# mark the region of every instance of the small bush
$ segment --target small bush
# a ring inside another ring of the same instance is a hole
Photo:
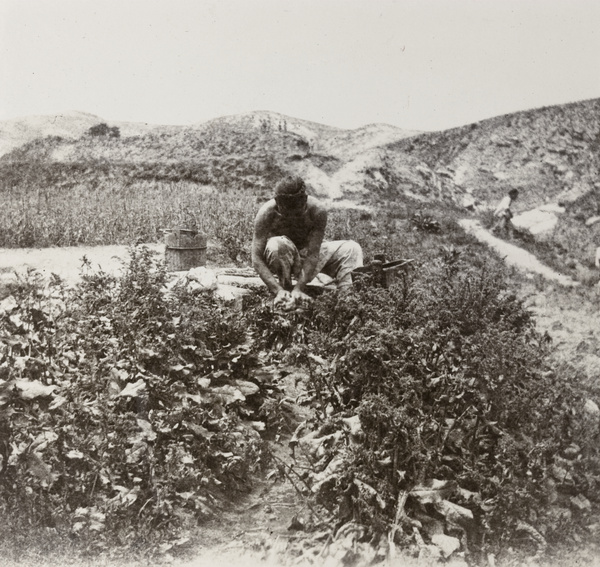
[[[118,127],[110,127],[105,123],[100,123],[96,125],[89,128],[88,133],[91,136],[97,137],[101,137],[120,138],[120,131]]]
[[[551,368],[547,340],[536,332],[532,316],[506,285],[500,273],[488,267],[473,268],[454,255],[442,254],[436,261],[407,276],[389,289],[365,288],[345,296],[323,295],[297,327],[293,339],[280,328],[279,339],[294,341],[296,360],[306,360],[311,372],[311,388],[321,416],[316,426],[329,446],[314,463],[313,486],[318,501],[330,509],[340,525],[351,520],[370,527],[373,534],[389,532],[400,515],[442,526],[447,534],[467,537],[469,552],[499,551],[516,543],[525,524],[531,533],[544,533],[550,541],[566,541],[574,532],[585,534],[585,515],[567,527],[553,516],[558,508],[548,508],[549,497],[562,511],[576,493],[593,501],[598,487],[598,450],[585,441],[590,435],[598,437],[597,426],[582,430],[584,400],[581,386]],[[349,434],[344,422],[354,416],[360,421],[360,436]],[[564,463],[558,458],[574,445],[580,461]],[[570,480],[557,479],[557,462],[567,469]],[[409,538],[414,523],[407,520],[399,526]],[[409,496],[398,511],[400,495]],[[337,443],[330,441],[338,430]]]
[[[430,215],[419,211],[413,214],[411,218],[411,223],[416,229],[424,231],[429,232],[435,233],[440,232],[441,228],[440,223]]]
[[[268,405],[274,387],[268,384],[268,373],[262,372],[260,384],[253,377],[258,362],[247,342],[247,322],[207,296],[190,296],[184,289],[166,293],[166,274],[163,265],[154,261],[147,249],[132,250],[132,259],[123,276],[117,278],[101,272],[86,272],[76,291],[67,291],[57,279],[47,288],[34,273],[13,292],[11,303],[0,316],[0,331],[4,339],[0,351],[0,425],[2,432],[0,483],[0,507],[4,518],[36,528],[49,527],[98,549],[116,545],[129,549],[143,542],[151,550],[195,522],[211,516],[223,501],[251,486],[253,478],[267,459],[263,442],[249,420],[262,420],[260,407]]]

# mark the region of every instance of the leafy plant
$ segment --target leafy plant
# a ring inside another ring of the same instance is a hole
[[[576,425],[584,422],[582,387],[565,381],[550,365],[547,340],[536,333],[533,318],[494,269],[469,267],[461,257],[444,251],[439,259],[388,290],[365,287],[350,295],[323,295],[306,316],[302,343],[305,353],[322,361],[310,373],[310,384],[320,411],[319,433],[305,442],[325,449],[313,463],[312,484],[318,500],[333,512],[340,525],[350,521],[369,527],[374,534],[395,531],[399,543],[411,535],[418,519],[425,539],[440,530],[450,537],[466,538],[469,552],[500,551],[524,535],[534,548],[547,545],[544,536],[555,541],[570,535],[574,529],[552,519],[558,508],[548,509],[548,497],[567,507],[575,489],[584,503],[596,499],[598,451],[584,441],[591,431]],[[582,476],[574,462],[556,459],[572,445],[586,473]],[[574,480],[566,482],[556,474],[557,461]],[[585,534],[585,514],[577,529]],[[350,417],[359,423],[348,427]]]
[[[417,210],[412,216],[411,219],[411,223],[415,228],[420,230],[434,233],[439,232],[441,228],[440,223],[436,220],[430,215]]]
[[[249,489],[254,475],[269,458],[255,424],[262,420],[261,408],[279,397],[267,371],[254,378],[261,366],[247,341],[246,324],[241,315],[227,309],[209,297],[191,295],[183,289],[166,290],[167,273],[146,248],[132,250],[130,263],[122,277],[86,270],[79,288],[69,292],[56,278],[47,288],[34,272],[13,292],[0,317],[0,329],[3,339],[0,355],[0,423],[3,435],[1,449],[0,506],[5,516],[27,521],[30,525],[52,527],[103,549],[116,543],[128,549],[143,541],[153,549],[191,523],[210,516],[229,495]]]

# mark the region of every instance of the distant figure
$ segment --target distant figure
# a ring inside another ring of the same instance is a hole
[[[494,217],[496,220],[492,228],[492,232],[502,231],[506,235],[510,235],[512,237],[514,233],[514,227],[511,220],[513,216],[511,209],[511,205],[518,197],[519,193],[517,189],[511,189],[505,197],[500,202],[494,212]]]
[[[596,268],[600,269],[600,246],[596,248],[595,255],[595,264]]]
[[[327,211],[317,199],[307,195],[304,181],[298,177],[287,177],[276,185],[274,197],[260,208],[255,218],[252,251],[253,267],[275,297],[273,305],[284,310],[291,310],[312,300],[305,292],[306,285],[320,272],[333,278],[339,290],[348,289],[352,284],[352,270],[363,265],[363,258],[361,246],[352,240],[323,241],[327,220]]]

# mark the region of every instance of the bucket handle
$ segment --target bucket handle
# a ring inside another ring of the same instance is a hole
[[[192,236],[196,236],[198,234],[198,230],[180,228],[182,229],[163,229],[165,228],[159,230],[165,235],[175,233],[183,233],[188,234]]]

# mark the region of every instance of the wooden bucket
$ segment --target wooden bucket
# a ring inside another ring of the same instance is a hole
[[[167,232],[165,239],[165,257],[166,267],[168,271],[186,271],[192,268],[206,265],[206,261],[207,239],[206,235],[190,229],[174,229]]]

